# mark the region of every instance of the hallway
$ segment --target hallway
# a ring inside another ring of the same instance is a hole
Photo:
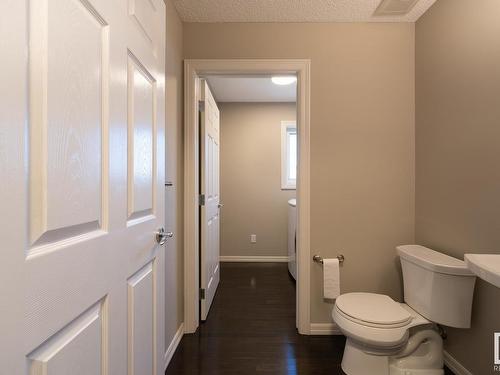
[[[238,374],[302,374],[326,374],[330,375],[343,374],[340,365],[345,340],[343,336],[302,336],[297,333],[295,326],[295,283],[288,274],[286,263],[221,263],[221,278],[220,285],[207,321],[193,334],[184,336],[166,371],[166,375],[197,374],[209,375]]]

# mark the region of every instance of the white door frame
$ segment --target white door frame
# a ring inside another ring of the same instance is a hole
[[[310,334],[310,268],[311,264],[310,249],[310,60],[302,59],[237,59],[216,59],[212,60],[184,60],[184,97],[185,102],[184,167],[185,171],[184,178],[184,326],[186,334],[195,332],[199,324],[199,210],[198,201],[199,151],[198,102],[200,91],[199,76],[210,74],[243,75],[297,74],[297,126],[299,137],[299,150],[297,192],[297,220],[298,224],[297,245],[297,327],[300,334]]]

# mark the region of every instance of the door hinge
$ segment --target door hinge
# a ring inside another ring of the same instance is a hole
[[[204,206],[205,204],[205,195],[203,194],[202,193],[199,197],[199,204],[200,206]]]
[[[203,289],[200,289],[200,299],[203,300],[205,299],[205,289],[201,288]]]

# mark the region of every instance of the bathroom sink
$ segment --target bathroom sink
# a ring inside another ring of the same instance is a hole
[[[484,280],[500,288],[500,254],[465,254],[464,258],[467,265],[470,270],[479,277]]]

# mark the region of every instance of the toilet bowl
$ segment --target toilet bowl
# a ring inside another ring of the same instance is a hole
[[[443,358],[442,339],[438,332],[436,323],[462,328],[469,328],[475,278],[462,261],[417,245],[407,245],[396,248],[402,263],[405,295],[405,303],[398,303],[386,295],[370,293],[347,293],[338,297],[332,312],[333,319],[342,333],[347,337],[341,368],[349,375],[443,375]]]
[[[368,293],[348,293],[338,298],[333,311],[333,318],[341,331],[348,339],[346,345],[342,366],[345,373],[358,375],[367,374],[416,374],[443,375],[442,339],[437,333],[435,325],[405,304],[401,304],[384,295]],[[401,368],[401,353],[405,353],[405,366],[410,360],[418,364],[411,369],[423,371],[408,373],[408,368]],[[424,342],[429,343],[425,346],[419,347]]]

